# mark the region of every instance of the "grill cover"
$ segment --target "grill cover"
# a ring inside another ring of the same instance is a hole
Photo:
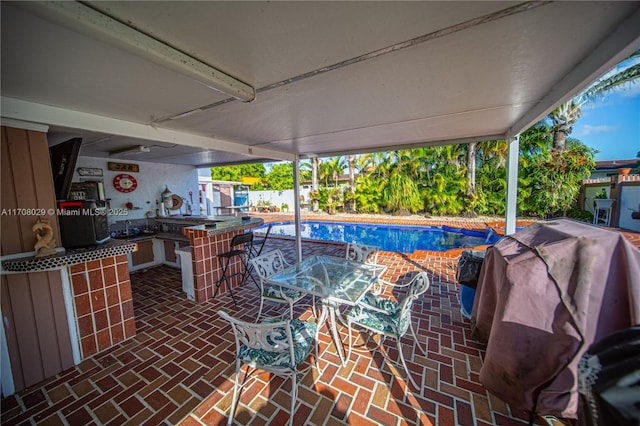
[[[615,331],[640,323],[640,252],[619,233],[568,219],[560,219],[535,224],[500,240],[487,254],[480,274],[472,316],[474,335],[486,344],[486,356],[480,372],[480,380],[488,390],[512,406],[542,415],[549,415],[576,420],[578,404],[577,383],[577,366],[580,358],[590,345]]]

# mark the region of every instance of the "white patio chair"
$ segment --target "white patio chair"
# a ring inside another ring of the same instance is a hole
[[[377,264],[378,257],[380,249],[378,246],[360,244],[356,243],[348,243],[346,250],[346,259],[359,262],[371,264]],[[385,281],[378,279],[373,286],[371,292],[375,294],[380,294],[383,288],[381,283],[386,283]]]
[[[348,243],[346,249],[346,259],[359,262],[366,263],[376,264],[379,252],[379,247],[371,245],[367,245],[355,243]]]
[[[400,360],[412,384],[418,389],[418,385],[411,375],[405,361],[401,344],[401,339],[409,329],[416,344],[423,354],[427,355],[426,344],[422,346],[413,327],[411,314],[413,302],[429,288],[430,284],[427,272],[421,272],[413,278],[408,285],[409,289],[406,296],[400,302],[372,295],[362,300],[348,313],[347,320],[349,335],[349,350],[348,359],[350,359],[353,346],[353,331],[354,326],[381,336],[378,347],[382,348],[384,341],[387,337],[395,339]],[[385,350],[385,357],[388,355]]]
[[[272,275],[285,269],[290,266],[285,260],[281,251],[277,249],[251,259],[250,261],[259,277],[260,301],[259,311],[255,321],[259,321],[263,308],[264,300],[268,300],[277,303],[287,303],[289,306],[290,319],[293,319],[293,305],[304,297],[304,293],[291,289],[275,285],[272,285],[267,282],[267,278]]]
[[[222,311],[218,311],[219,315],[230,323],[234,334],[236,347],[235,374],[233,400],[227,423],[232,424],[240,394],[249,377],[258,370],[264,370],[285,378],[290,377],[292,381],[291,404],[289,425],[293,424],[294,409],[298,394],[298,381],[303,371],[299,371],[297,367],[304,363],[308,356],[313,344],[315,348],[315,363],[319,374],[318,363],[318,350],[315,338],[317,331],[317,323],[298,320],[268,321],[261,323],[251,323],[239,320]],[[247,366],[241,386],[240,374],[243,364]]]

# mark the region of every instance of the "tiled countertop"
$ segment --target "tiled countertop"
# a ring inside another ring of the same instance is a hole
[[[189,237],[209,237],[223,234],[235,231],[243,230],[258,227],[264,224],[264,220],[261,218],[257,218],[251,217],[245,220],[241,217],[228,217],[222,220],[220,216],[216,216],[214,220],[207,220],[202,224],[193,226],[189,226],[182,229],[183,234]]]
[[[2,267],[4,271],[11,272],[36,272],[59,269],[66,266],[89,261],[96,260],[128,253],[134,251],[136,247],[136,243],[132,241],[113,239],[101,244],[77,249],[67,249],[63,252],[54,255],[43,257],[23,257],[2,261]]]

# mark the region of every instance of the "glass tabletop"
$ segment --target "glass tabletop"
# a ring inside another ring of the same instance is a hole
[[[267,279],[271,284],[280,285],[320,297],[327,300],[350,305],[355,305],[358,301],[384,271],[386,267],[381,265],[367,264],[348,260],[343,258],[319,255],[315,255],[307,258],[296,264],[271,276]]]

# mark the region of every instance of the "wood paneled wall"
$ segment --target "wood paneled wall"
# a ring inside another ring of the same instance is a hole
[[[63,296],[61,275],[59,271],[3,275],[1,281],[1,307],[5,333],[7,340],[15,388],[17,391],[41,381],[73,366],[73,358],[69,330]],[[0,230],[1,252],[3,256],[19,253],[32,252],[36,239],[31,227],[38,220],[38,216],[24,213],[55,209],[55,198],[46,133],[6,127],[1,127],[1,171]],[[60,240],[56,215],[46,214],[42,218],[48,219],[54,230],[58,247]],[[14,209],[28,209],[23,211]]]
[[[38,215],[30,214],[14,214],[16,209],[22,209],[26,212],[46,212],[42,219],[47,219],[52,226],[56,237],[57,246],[61,246],[57,219],[55,214],[48,214],[55,209],[55,193],[53,187],[52,175],[48,147],[45,133],[6,127],[1,127],[1,206],[2,211],[1,222],[1,254],[5,255],[32,251],[36,240],[32,227],[38,219]]]

